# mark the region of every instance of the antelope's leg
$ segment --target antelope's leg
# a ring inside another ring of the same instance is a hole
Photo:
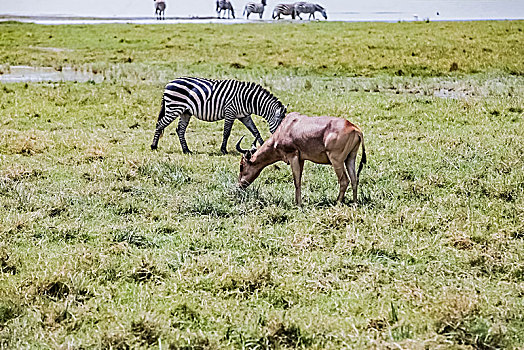
[[[298,206],[302,206],[301,199],[301,178],[304,164],[304,160],[300,159],[298,155],[290,159],[290,163],[292,170],[294,179],[295,191],[295,202]]]
[[[357,192],[358,184],[359,180],[356,174],[355,164],[357,152],[356,150],[355,152],[351,152],[348,156],[345,162],[345,164],[351,180],[352,189],[353,193],[353,203],[357,203]]]
[[[335,156],[328,154],[328,158],[329,158],[332,165],[337,176],[340,187],[339,194],[336,201],[342,202],[347,188],[349,184],[349,180],[345,166],[344,161],[339,159]]]

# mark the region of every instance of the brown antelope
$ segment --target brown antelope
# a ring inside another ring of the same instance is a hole
[[[294,112],[288,114],[271,137],[257,149],[245,150],[240,147],[241,139],[237,142],[236,149],[243,154],[240,165],[238,184],[241,188],[245,188],[251,184],[265,167],[278,161],[283,161],[290,165],[293,173],[295,188],[295,203],[301,206],[301,178],[305,159],[320,164],[331,164],[337,174],[340,190],[337,201],[342,202],[347,188],[349,184],[348,173],[350,178],[353,192],[353,203],[357,202],[357,191],[359,176],[363,166],[366,162],[366,156],[363,135],[359,128],[345,119],[325,116],[321,117],[310,117]],[[360,145],[362,145],[362,156],[357,173],[355,170],[355,161]]]

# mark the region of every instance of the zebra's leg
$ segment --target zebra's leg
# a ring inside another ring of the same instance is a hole
[[[227,154],[227,145],[228,139],[230,135],[233,124],[236,118],[233,116],[226,116],[225,119],[223,135],[223,141],[221,146],[221,150],[222,154]]]
[[[263,144],[264,140],[262,139],[260,134],[258,130],[251,117],[252,116],[248,116],[239,119],[247,128],[252,134],[255,138],[254,146],[255,146],[257,141],[261,146]]]
[[[165,101],[166,100],[162,99],[162,104],[157,121],[156,128],[153,141],[151,145],[152,150],[157,150],[159,140],[162,136],[165,128],[175,120],[179,115],[183,111],[179,109],[171,110],[171,107],[168,112],[166,117]]]
[[[185,137],[185,133],[191,117],[191,115],[187,113],[185,113],[180,116],[180,120],[176,129],[177,134],[179,138],[182,149],[184,154],[188,154],[192,153],[189,149],[186,142]]]

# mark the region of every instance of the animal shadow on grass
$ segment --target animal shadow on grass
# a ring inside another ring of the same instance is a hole
[[[345,206],[368,207],[372,207],[374,204],[371,198],[371,196],[363,191],[359,191],[356,204],[353,201],[350,194],[347,192],[341,204]],[[332,207],[337,205],[336,197],[328,195],[322,197],[315,200],[308,200],[307,196],[303,197],[303,200],[307,206],[307,204],[314,207],[323,209]]]
[[[222,154],[220,150],[206,151],[196,148],[191,149],[189,153],[183,153],[182,149],[175,148],[173,149],[166,150],[166,153],[177,154],[185,155],[185,156],[189,157],[193,155],[206,155],[210,157],[220,157],[224,156],[231,155],[231,154],[236,155],[236,152],[228,151],[226,155]]]

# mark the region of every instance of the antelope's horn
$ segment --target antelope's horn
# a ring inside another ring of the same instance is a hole
[[[244,154],[245,154],[249,151],[247,150],[245,150],[240,147],[240,145],[244,137],[243,135],[239,140],[236,145],[236,150],[241,153]]]

